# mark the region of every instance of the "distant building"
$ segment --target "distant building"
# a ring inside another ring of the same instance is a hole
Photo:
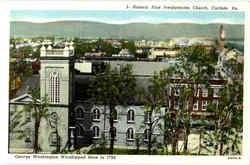
[[[126,49],[123,49],[117,54],[112,55],[112,57],[134,57],[134,55],[130,53],[128,49],[124,48]]]
[[[169,49],[163,48],[165,49],[161,48],[163,49],[155,48],[153,48],[149,50],[150,54],[149,58],[155,59],[158,58],[162,58],[160,57],[165,58],[176,58],[177,55],[179,51],[176,49]]]
[[[106,54],[106,52],[87,52],[83,55],[86,56],[92,56],[99,57],[107,55]]]

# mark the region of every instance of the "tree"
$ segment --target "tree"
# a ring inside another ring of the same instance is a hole
[[[9,97],[10,99],[15,97],[17,90],[21,83],[25,77],[28,77],[32,75],[32,70],[31,63],[26,61],[24,57],[20,57],[18,62],[14,61],[10,61],[9,66],[10,64],[9,79]]]
[[[115,48],[112,44],[104,41],[105,40],[99,39],[96,44],[98,44],[95,46],[98,46],[101,50],[101,51],[106,53],[107,54],[105,55],[110,57],[114,54],[118,54],[120,50],[119,48]]]
[[[136,47],[134,41],[129,41],[127,42],[123,42],[122,44],[122,48],[124,48],[128,49],[131,54],[134,55],[136,54]]]
[[[24,57],[26,57],[33,53],[33,48],[30,46],[25,46],[20,48],[19,48],[18,52],[22,53]]]
[[[213,54],[205,49],[200,47],[199,45],[195,45],[187,48],[182,49],[178,55],[180,61],[177,66],[174,67],[173,72],[171,84],[172,84],[171,89],[171,93],[172,97],[171,102],[174,104],[171,109],[175,109],[175,120],[172,124],[173,128],[173,137],[172,152],[173,154],[178,153],[178,144],[177,146],[179,136],[181,132],[183,133],[183,138],[184,142],[183,151],[186,155],[188,151],[188,137],[190,134],[193,121],[192,116],[192,111],[193,109],[191,105],[194,105],[197,100],[198,99],[201,87],[205,88],[209,88],[210,83],[209,81],[215,74],[215,66],[217,62],[217,54]],[[181,129],[183,126],[183,132]]]
[[[34,137],[35,135],[34,142],[34,153],[38,153],[39,149],[38,141],[39,135],[39,130],[42,117],[43,118],[47,120],[50,116],[50,115],[47,108],[48,107],[48,103],[47,98],[46,96],[42,98],[40,98],[40,89],[38,88],[33,88],[35,89],[31,89],[30,92],[32,97],[32,101],[29,103],[28,107],[23,110],[31,113],[33,118],[34,118],[34,130],[35,132]]]
[[[145,132],[148,139],[148,154],[151,154],[152,144],[153,139],[152,136],[155,127],[158,126],[161,128],[163,128],[160,122],[158,122],[164,118],[160,114],[161,108],[168,102],[166,97],[166,83],[167,85],[169,79],[167,77],[166,71],[162,71],[159,73],[154,73],[154,75],[150,82],[149,86],[143,91],[143,98],[145,113],[145,120],[147,120],[148,121],[144,121],[142,127],[146,128],[146,132]],[[157,115],[158,113],[158,117],[156,117]]]
[[[219,104],[217,105],[210,104],[209,107],[214,113],[214,117],[211,122],[215,130],[211,132],[205,131],[203,138],[206,143],[202,147],[208,151],[217,154],[221,155],[230,154],[240,154],[239,144],[241,143],[242,137],[243,115],[243,64],[238,63],[235,59],[229,59],[226,63],[224,70],[228,72],[224,78],[226,79],[224,87],[220,89],[219,94]]]
[[[42,46],[43,45],[39,45],[36,50],[37,51],[33,51],[32,59],[33,58],[34,59],[38,59],[36,60],[40,59],[40,53],[41,51],[40,50]]]
[[[14,132],[16,128],[20,127],[20,126],[22,122],[21,120],[23,116],[23,111],[18,110],[16,104],[12,111],[10,111],[9,116],[10,116],[9,127],[9,132],[12,133]]]
[[[97,74],[95,78],[92,79],[90,87],[91,89],[90,91],[92,95],[91,99],[95,105],[96,104],[103,105],[108,107],[109,111],[110,136],[110,143],[109,154],[113,154],[114,142],[115,138],[114,125],[114,119],[116,115],[116,111],[115,107],[119,105],[124,106],[126,106],[133,101],[136,94],[136,80],[133,74],[132,73],[132,67],[131,65],[121,66],[119,71],[117,68],[113,69],[112,70],[110,65],[107,65],[107,66],[103,74]]]

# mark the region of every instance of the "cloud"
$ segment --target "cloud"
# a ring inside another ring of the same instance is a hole
[[[225,19],[215,19],[209,22],[210,23],[217,23],[230,24],[244,24],[241,22],[236,22],[231,20]]]

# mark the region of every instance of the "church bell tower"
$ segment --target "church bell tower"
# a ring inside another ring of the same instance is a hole
[[[41,62],[40,81],[40,92],[41,98],[46,96],[48,100],[49,105],[48,110],[51,115],[48,122],[41,122],[41,130],[39,139],[39,143],[43,151],[51,151],[55,150],[59,151],[67,146],[68,140],[69,111],[72,103],[73,81],[72,83],[73,78],[74,58],[74,52],[73,43],[65,43],[65,48],[61,49],[54,49],[51,45],[45,46],[44,43],[40,50],[41,52],[40,58]]]

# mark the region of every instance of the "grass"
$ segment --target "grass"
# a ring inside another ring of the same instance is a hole
[[[114,148],[113,153],[115,155],[148,155],[148,154],[147,150],[143,149],[142,149],[137,152],[137,150],[135,149],[128,149]],[[109,154],[109,148],[103,148],[100,147],[96,148],[92,150],[91,150],[86,154]],[[152,149],[152,151],[151,155],[172,155],[172,153],[170,152],[167,153],[160,150],[158,150]],[[198,154],[190,153],[185,154],[183,153],[179,153],[179,155],[191,155],[189,156],[193,155],[193,156]]]
[[[118,155],[146,155],[147,153],[147,151],[145,150],[139,150],[139,152],[136,151],[136,149],[122,149],[114,148],[113,153],[113,154]],[[109,152],[109,148],[103,148],[97,147],[99,148],[96,148],[92,150],[89,151],[88,154],[108,154]]]

